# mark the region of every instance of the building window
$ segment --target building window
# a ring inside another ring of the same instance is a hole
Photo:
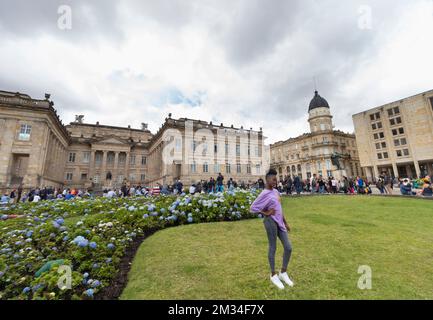
[[[247,164],[247,174],[251,174],[251,164]]]
[[[225,145],[225,152],[227,156],[229,153],[229,145],[227,142]]]
[[[22,141],[29,141],[30,139],[31,132],[32,126],[30,125],[24,124],[20,126],[20,131],[18,139]]]
[[[383,155],[384,159],[388,159],[389,157],[387,152],[384,152]]]
[[[123,166],[124,164],[125,166],[126,160],[126,154],[124,153],[119,153],[118,158],[119,164]]]
[[[82,173],[81,175],[81,179],[82,181],[86,181],[87,179],[87,173]]]
[[[140,180],[142,181],[140,182],[144,182],[145,180],[145,174],[141,174]]]
[[[261,168],[260,164],[257,164],[256,167],[256,174],[259,175],[260,175]]]
[[[76,153],[69,153],[68,163],[69,162],[74,163],[75,161]]]
[[[208,173],[209,171],[208,163],[206,161],[203,165],[203,171],[204,173]]]
[[[214,163],[214,173],[220,173],[220,165],[216,163],[215,165]]]
[[[83,163],[89,163],[90,161],[90,157],[91,153],[89,152],[83,152]]]
[[[132,182],[135,182],[135,174],[130,174],[129,176],[129,180]]]
[[[395,107],[394,109],[394,113],[395,115],[400,114],[400,112],[399,107]]]
[[[237,165],[237,173],[240,174],[241,172],[241,165],[239,162]]]
[[[398,147],[399,145],[400,147],[400,140],[399,139],[395,139],[394,142],[394,146]]]
[[[100,176],[99,175],[95,175],[93,178],[94,183],[96,184],[100,183]]]
[[[96,153],[95,156],[95,161],[98,165],[99,164],[102,162],[103,155],[100,153]]]
[[[380,143],[376,143],[375,146],[376,144],[376,149],[379,150],[381,149]]]
[[[119,183],[119,184],[123,182],[124,178],[124,176],[120,174],[117,176],[117,183]]]
[[[197,169],[196,162],[194,161],[191,165],[191,173],[196,173]]]
[[[400,134],[404,134],[404,128],[400,128],[398,129],[399,133]]]
[[[214,144],[214,153],[217,154],[218,152],[218,144]]]
[[[136,159],[136,155],[130,155],[130,165],[135,165]]]
[[[401,150],[398,150],[396,151],[397,157],[402,157],[402,151]]]
[[[141,164],[142,166],[146,165],[147,161],[147,160],[146,156],[142,156]]]
[[[66,173],[66,181],[72,181],[73,177],[73,174],[71,173]]]
[[[431,97],[430,99],[430,103],[433,111],[433,97]]]
[[[382,153],[378,153],[377,156],[379,160],[383,159]]]
[[[115,157],[115,153],[113,152],[109,152],[107,155],[107,164],[114,164]]]
[[[409,150],[408,149],[404,149],[403,152],[404,156],[409,156]]]
[[[225,168],[226,166],[226,173],[229,174],[231,173],[231,167],[230,163],[226,163]]]
[[[240,156],[240,145],[236,145],[236,156]]]
[[[407,141],[406,138],[402,138],[400,141],[401,145],[407,145]]]

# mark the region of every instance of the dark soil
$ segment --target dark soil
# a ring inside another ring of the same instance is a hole
[[[128,274],[131,268],[132,262],[135,256],[138,249],[144,240],[159,230],[158,228],[146,230],[144,235],[136,238],[128,248],[127,248],[125,253],[120,262],[119,271],[114,278],[109,286],[106,287],[96,294],[95,295],[95,300],[117,300],[120,296],[127,284],[128,280]]]

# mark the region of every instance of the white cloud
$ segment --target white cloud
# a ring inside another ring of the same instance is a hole
[[[139,127],[141,122],[148,122],[152,131],[156,131],[169,112],[175,117],[186,117],[257,129],[262,126],[271,143],[309,131],[306,113],[314,90],[313,77],[317,77],[320,92],[330,103],[337,129],[352,131],[351,114],[431,88],[433,9],[429,0],[372,2],[373,30],[358,29],[358,8],[370,1],[343,2],[334,0],[317,2],[312,0],[288,2],[283,0],[265,1],[137,1],[133,0],[123,2],[70,2],[75,15],[72,32],[55,30],[57,8],[47,1],[32,3],[33,18],[21,2],[14,13],[14,2],[9,2],[7,15],[0,11],[0,31],[3,35],[0,45],[0,89],[30,93],[34,98],[43,97],[43,92],[50,92],[64,122],[72,121],[75,114],[84,114],[86,122]],[[201,106],[192,106],[190,100],[200,96]],[[28,17],[32,17],[33,24],[27,24]],[[176,100],[170,94],[183,97]]]

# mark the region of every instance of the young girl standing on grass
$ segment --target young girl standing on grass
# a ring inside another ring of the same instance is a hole
[[[294,285],[287,273],[287,269],[290,259],[292,251],[292,247],[288,237],[288,233],[290,228],[284,217],[281,204],[280,194],[275,188],[277,184],[277,172],[272,169],[266,174],[266,187],[254,202],[251,207],[251,212],[264,214],[264,224],[269,243],[268,256],[269,263],[271,270],[271,274],[270,279],[272,283],[280,289],[284,289],[283,281],[287,285],[291,287]],[[275,269],[275,256],[277,244],[277,236],[282,243],[284,248],[283,261],[283,265],[281,271],[277,276]]]

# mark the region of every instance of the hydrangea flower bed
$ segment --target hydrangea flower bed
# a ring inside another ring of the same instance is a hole
[[[0,275],[0,299],[91,299],[103,288],[109,286],[118,271],[121,259],[129,245],[138,237],[142,236],[149,230],[158,230],[166,227],[184,224],[223,221],[230,221],[261,217],[249,212],[249,208],[258,193],[242,190],[232,192],[191,196],[161,196],[154,198],[139,197],[133,198],[100,198],[88,200],[60,201],[56,200],[37,203],[27,203],[0,208]],[[58,269],[60,265],[70,266],[72,271],[71,289],[58,287],[58,280],[63,275]],[[48,262],[62,261],[42,271],[41,270]],[[10,220],[15,215],[23,216],[21,218]]]

